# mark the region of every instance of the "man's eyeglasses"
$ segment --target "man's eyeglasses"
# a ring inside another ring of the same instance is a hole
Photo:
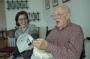
[[[56,18],[56,16],[60,18],[61,16],[69,12],[64,12],[66,13],[58,14],[60,13],[53,15],[51,15],[51,16],[53,20],[55,16]]]

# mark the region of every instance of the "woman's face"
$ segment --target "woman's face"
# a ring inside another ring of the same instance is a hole
[[[28,20],[24,14],[20,15],[18,19],[18,23],[19,23],[21,27],[25,28],[28,24]]]

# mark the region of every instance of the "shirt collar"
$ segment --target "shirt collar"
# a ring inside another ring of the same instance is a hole
[[[22,32],[21,26],[19,26],[19,30]],[[29,23],[26,27],[26,29],[29,27]],[[26,31],[27,30],[25,30],[25,31]]]
[[[56,26],[54,27],[58,30],[62,30],[68,27],[71,23],[70,19],[68,23],[65,27],[63,27],[62,29],[58,29],[60,28]]]

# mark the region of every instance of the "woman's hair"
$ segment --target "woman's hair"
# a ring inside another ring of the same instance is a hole
[[[16,26],[20,26],[19,22],[18,24],[18,19],[20,15],[25,15],[28,21],[29,24],[29,21],[27,12],[23,11],[21,11],[17,13],[15,18],[16,24]]]

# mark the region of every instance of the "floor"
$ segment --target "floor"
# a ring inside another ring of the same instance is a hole
[[[0,53],[0,56],[8,54],[6,53]],[[6,57],[3,57],[1,58],[0,59],[6,59],[4,58]],[[5,58],[7,59],[9,59],[9,58]]]

